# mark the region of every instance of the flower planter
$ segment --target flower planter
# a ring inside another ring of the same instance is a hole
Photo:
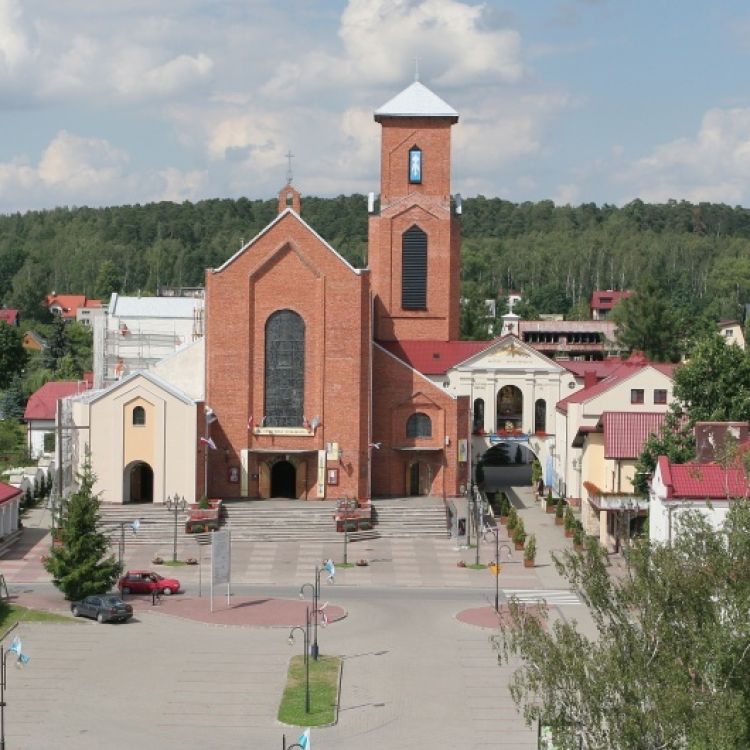
[[[574,550],[577,552],[582,552],[583,550],[583,544],[574,544]]]
[[[508,519],[510,517],[506,516],[499,516],[500,524],[504,526],[507,525]]]
[[[563,526],[564,524],[564,518],[562,517],[557,517],[556,515],[555,520],[555,525],[559,526]]]
[[[523,564],[525,568],[531,568],[535,567],[535,560],[524,559]]]
[[[566,529],[565,532],[565,537],[568,538],[572,538],[574,533],[575,532],[571,529]]]
[[[519,551],[524,549],[524,542],[514,542],[514,546],[516,551]]]
[[[550,504],[552,505],[546,505],[546,506],[545,510],[547,514],[551,514],[555,513],[555,504]]]

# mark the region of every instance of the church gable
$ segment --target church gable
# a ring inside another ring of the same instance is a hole
[[[457,370],[514,370],[556,373],[563,372],[564,368],[524,343],[514,336],[506,336],[489,345],[486,349],[455,366]]]

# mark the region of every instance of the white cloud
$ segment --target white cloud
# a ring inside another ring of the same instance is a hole
[[[737,203],[748,199],[747,175],[750,170],[750,108],[735,108],[727,109],[713,108],[704,115],[698,132],[693,138],[682,137],[658,146],[649,154],[639,159],[621,173],[620,181],[627,184],[630,197],[639,197],[644,200],[662,202],[671,198],[695,201],[714,201]]]
[[[20,4],[15,0],[0,0],[0,74],[14,72],[30,59],[33,55],[30,44],[29,34],[25,27]]]
[[[284,63],[262,90],[269,96],[288,97],[307,91],[338,85],[369,87],[402,83],[408,80],[418,57],[423,77],[438,86],[450,87],[484,83],[515,83],[523,74],[520,35],[515,30],[487,28],[484,24],[485,7],[455,0],[349,0],[341,18],[338,34],[343,46],[343,54],[337,55],[325,49],[315,49],[297,61]]]
[[[146,50],[133,47],[122,51],[117,62],[113,67],[113,83],[118,93],[127,97],[157,97],[168,96],[205,82],[210,76],[213,68],[213,61],[209,56],[203,53],[193,56],[183,54],[159,64],[152,64],[149,59],[151,54]]]
[[[151,199],[159,201],[167,201],[182,202],[186,200],[194,200],[200,197],[206,182],[207,172],[203,170],[182,171],[174,168],[168,168],[159,172],[159,176],[164,182],[163,188]]]

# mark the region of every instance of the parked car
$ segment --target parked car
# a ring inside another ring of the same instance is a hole
[[[95,619],[100,623],[113,621],[118,622],[124,622],[131,618],[133,614],[132,606],[124,602],[120,596],[110,594],[86,596],[83,600],[72,602],[71,607],[72,614],[76,617],[83,616]]]
[[[164,577],[154,572],[142,570],[132,570],[126,572],[119,580],[117,585],[122,594],[137,593],[150,594],[155,591],[160,594],[169,595],[180,592],[180,583],[177,579]]]

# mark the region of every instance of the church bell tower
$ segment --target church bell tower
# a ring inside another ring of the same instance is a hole
[[[375,303],[375,338],[382,341],[407,340],[452,340],[459,339],[460,223],[452,207],[450,190],[451,144],[451,128],[458,120],[458,113],[420,82],[416,81],[376,111],[373,118],[381,124],[381,175],[380,210],[369,218],[368,257]]]

